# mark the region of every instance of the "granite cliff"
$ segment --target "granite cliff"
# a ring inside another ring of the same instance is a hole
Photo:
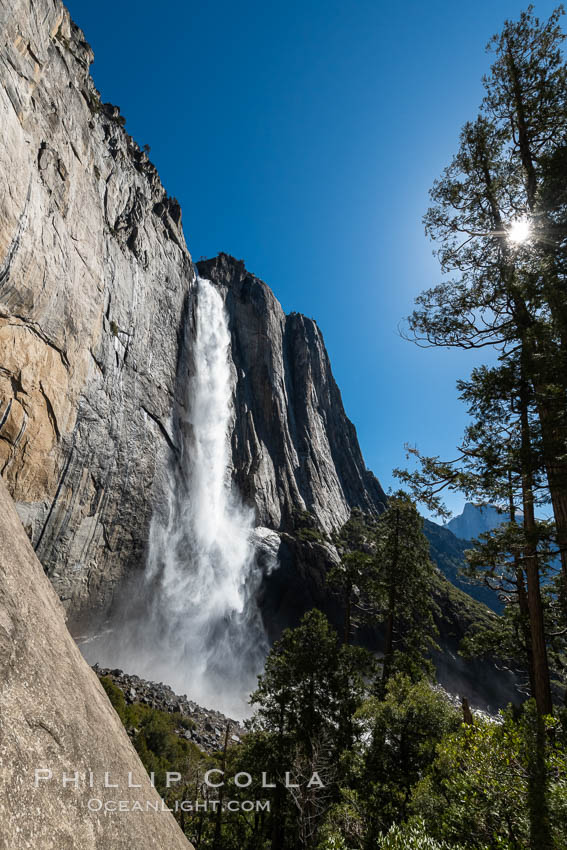
[[[4,0],[0,6],[0,106],[2,129],[0,171],[9,188],[0,194],[0,469],[37,554],[71,617],[107,606],[124,571],[141,562],[154,499],[159,499],[159,474],[171,449],[167,423],[174,400],[179,345],[195,275],[183,236],[179,205],[167,196],[148,157],[125,132],[118,108],[102,103],[89,74],[93,52],[59,0]]]
[[[482,534],[491,531],[508,522],[509,516],[494,505],[466,503],[461,514],[455,516],[447,522],[445,527],[449,529],[457,538],[470,541]],[[518,518],[520,522],[523,516],[518,511]]]
[[[242,494],[256,509],[257,524],[278,530],[292,530],[295,514],[306,510],[313,514],[322,529],[328,532],[340,528],[355,505],[372,514],[381,511],[387,500],[376,478],[365,466],[354,427],[345,414],[339,390],[334,380],[322,335],[315,321],[297,313],[286,315],[269,287],[246,269],[243,262],[221,253],[217,258],[198,263],[199,273],[220,288],[224,295],[232,339],[232,357],[236,374],[235,406],[236,414],[232,439],[234,477]]]
[[[180,207],[166,194],[148,157],[126,132],[118,108],[102,102],[89,74],[93,52],[59,0],[44,0],[31,6],[23,0],[5,0],[1,8],[0,102],[4,143],[0,150],[0,173],[10,176],[9,191],[0,195],[0,468],[33,546],[74,624],[108,611],[121,579],[142,565],[150,518],[163,496],[163,474],[168,462],[175,462],[178,439],[176,409],[183,404],[182,387],[189,371],[195,274],[182,232]],[[289,530],[294,511],[311,510],[324,530],[335,528],[345,520],[352,505],[378,511],[385,499],[377,480],[365,468],[353,427],[345,415],[317,324],[296,313],[286,317],[270,289],[239,264],[223,254],[200,268],[224,293],[231,323],[236,390],[233,443],[234,475],[247,501],[256,507],[258,525]]]

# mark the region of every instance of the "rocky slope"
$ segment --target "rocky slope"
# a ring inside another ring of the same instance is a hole
[[[64,612],[26,536],[4,483],[0,481],[0,846],[4,850],[73,850],[123,850],[159,848],[174,850],[191,849],[170,812],[146,810],[146,801],[161,808],[160,800],[94,672],[89,669],[65,627]],[[105,814],[89,810],[89,800],[124,801],[129,810]],[[77,770],[77,781],[63,786],[63,772],[72,777]],[[52,770],[51,779],[43,772],[35,787],[35,770]],[[104,788],[106,772],[119,789]],[[128,788],[129,771],[133,780],[140,788]],[[93,772],[93,788],[89,787],[88,771]],[[132,808],[136,802],[142,807],[138,812]]]
[[[428,520],[424,520],[424,532],[429,541],[431,558],[437,565],[444,576],[455,586],[498,613],[502,612],[503,606],[496,593],[483,584],[475,582],[462,574],[463,569],[466,564],[465,554],[466,550],[471,548],[470,542],[459,538],[446,526],[442,526]]]
[[[139,704],[180,716],[189,721],[185,727],[177,729],[177,734],[194,743],[203,751],[209,753],[217,752],[224,744],[226,732],[228,726],[228,746],[238,746],[246,732],[245,728],[236,720],[229,718],[217,711],[201,707],[185,695],[178,695],[167,685],[148,681],[118,669],[101,668],[96,665],[92,668],[99,678],[110,679],[123,693],[126,704]]]

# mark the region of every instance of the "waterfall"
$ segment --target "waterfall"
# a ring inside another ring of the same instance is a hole
[[[145,678],[162,681],[204,706],[214,708],[240,719],[248,714],[247,696],[254,688],[268,649],[256,598],[262,574],[255,558],[253,511],[244,506],[229,476],[230,434],[234,413],[228,320],[220,292],[208,280],[198,279],[195,335],[192,346],[193,374],[188,380],[184,410],[179,430],[182,435],[179,462],[168,471],[167,506],[151,522],[147,563],[136,616],[126,614],[123,626],[87,649],[86,655],[112,666],[118,665]]]

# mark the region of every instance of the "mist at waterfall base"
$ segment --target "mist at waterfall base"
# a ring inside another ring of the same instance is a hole
[[[229,459],[229,437],[234,414],[228,321],[220,292],[207,280],[198,279],[195,331],[192,346],[193,373],[188,379],[184,411],[180,416],[182,438],[179,463],[172,464],[168,475],[167,502],[160,515],[155,515],[151,524],[147,560],[141,588],[121,613],[119,626],[80,647],[90,662],[123,669],[153,681],[162,681],[205,707],[217,709],[238,720],[250,714],[248,695],[254,690],[269,648],[256,599],[262,573],[255,553],[253,511],[244,506],[231,481]]]

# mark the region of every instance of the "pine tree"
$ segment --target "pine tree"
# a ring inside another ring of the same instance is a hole
[[[349,518],[333,540],[340,555],[340,562],[332,567],[327,575],[327,581],[340,600],[344,614],[343,627],[343,642],[347,645],[351,643],[354,628],[371,620],[373,612],[373,604],[372,593],[375,562],[373,551],[374,521],[370,518],[365,516],[360,509],[354,508]]]
[[[473,421],[466,430],[459,458],[450,464],[442,464],[435,458],[423,458],[415,451],[422,464],[422,471],[416,475],[397,471],[418,491],[429,490],[428,501],[431,505],[444,487],[464,491],[469,499],[497,505],[509,519],[501,527],[481,536],[468,553],[469,575],[481,579],[498,594],[506,605],[517,606],[518,610],[493,623],[494,636],[485,635],[494,646],[498,642],[498,631],[508,658],[517,658],[521,649],[524,653],[522,666],[528,671],[531,694],[535,699],[542,716],[552,712],[545,613],[541,590],[542,577],[547,575],[552,548],[552,531],[548,524],[535,521],[535,505],[547,500],[539,424],[534,411],[535,403],[529,386],[523,378],[521,362],[511,356],[499,367],[475,369],[469,381],[460,381],[458,385]],[[514,650],[510,643],[511,629],[518,631],[518,643]],[[520,513],[521,525],[516,521]]]
[[[565,293],[565,177],[561,178],[567,132],[567,72],[561,51],[564,36],[559,25],[561,7],[545,22],[540,22],[530,6],[517,22],[507,21],[501,33],[489,45],[497,57],[485,80],[486,94],[479,118],[463,127],[459,152],[431,191],[433,205],[425,217],[427,232],[440,243],[438,253],[443,273],[457,275],[419,296],[416,309],[409,320],[409,336],[421,344],[478,348],[494,346],[506,354],[519,349],[524,377],[533,396],[541,431],[543,461],[556,523],[563,575],[562,597],[567,611],[567,299]]]
[[[517,457],[523,515],[523,546],[520,571],[516,570],[516,593],[530,620],[530,635],[525,644],[530,655],[532,685],[541,715],[551,710],[546,660],[538,560],[539,531],[534,509],[537,488],[536,473],[541,461],[555,518],[557,541],[562,563],[561,599],[567,616],[567,297],[565,291],[565,176],[561,177],[567,133],[567,70],[561,51],[564,36],[559,25],[562,8],[557,9],[547,21],[541,22],[530,7],[516,22],[508,20],[489,46],[496,58],[485,80],[486,95],[478,118],[463,127],[459,152],[431,191],[433,204],[425,219],[427,232],[438,241],[442,271],[455,277],[422,294],[409,321],[410,334],[418,343],[469,348],[496,347],[505,362],[513,362],[518,379],[514,400],[518,411]],[[533,432],[537,432],[539,446],[534,454]],[[526,579],[525,594],[522,588],[522,571]]]
[[[383,668],[379,690],[384,693],[389,678],[396,672],[404,672],[416,679],[425,673],[431,673],[430,651],[435,647],[434,638],[436,631],[433,614],[434,606],[432,595],[434,568],[429,556],[429,544],[423,533],[423,521],[410,497],[401,490],[389,497],[387,509],[380,517],[376,526],[376,571],[373,580],[375,600],[381,602],[377,617],[385,627]]]
[[[471,571],[484,575],[489,586],[495,586],[507,603],[516,603],[518,611],[495,622],[492,637],[508,655],[514,655],[509,643],[502,645],[502,638],[510,639],[510,626],[517,627],[529,674],[530,688],[537,708],[528,778],[532,847],[552,848],[551,829],[548,814],[546,747],[543,717],[552,713],[552,705],[545,614],[540,582],[542,562],[546,565],[541,545],[546,542],[546,532],[535,519],[535,505],[541,488],[542,455],[539,422],[533,411],[536,406],[533,391],[525,378],[521,347],[499,367],[490,369],[485,367],[474,371],[470,381],[458,383],[461,393],[475,419],[467,430],[458,464],[443,465],[430,458],[424,460],[424,470],[417,478],[416,487],[427,483],[434,488],[449,486],[464,489],[469,495],[482,496],[493,502],[509,501],[509,521],[504,527],[483,535],[468,554]],[[522,528],[516,522],[517,499],[522,509]],[[426,482],[426,475],[432,475],[434,480]]]
[[[272,762],[280,782],[275,793],[273,817],[272,850],[283,849],[286,815],[286,801],[281,784],[285,779],[284,774],[294,768],[297,773],[308,771],[322,758],[325,764],[337,763],[342,749],[352,745],[355,728],[353,717],[366,695],[365,679],[372,673],[371,659],[365,650],[344,645],[324,615],[315,609],[305,614],[298,628],[285,630],[281,638],[273,645],[251,702],[257,706],[252,725],[255,732],[266,733],[271,740]],[[325,810],[313,809],[310,813],[314,824],[322,819]],[[297,797],[302,806],[302,818],[309,816],[304,809],[305,799]],[[310,797],[306,805],[313,807],[316,799]],[[328,807],[333,798],[326,797]]]

